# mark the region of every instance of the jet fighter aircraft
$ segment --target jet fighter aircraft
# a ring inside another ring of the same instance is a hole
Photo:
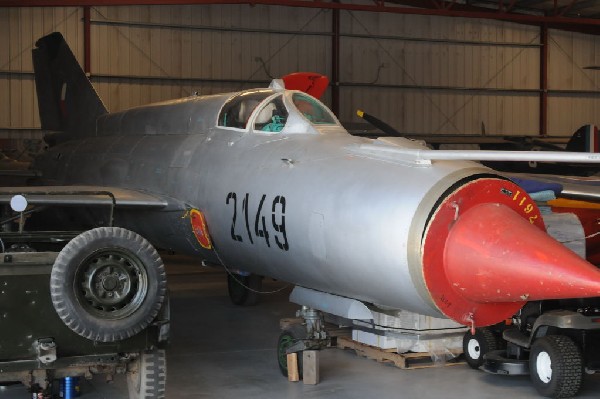
[[[537,206],[522,188],[474,160],[520,161],[599,162],[597,154],[577,153],[430,150],[420,142],[402,138],[369,139],[351,136],[327,107],[309,94],[287,88],[277,79],[269,87],[217,95],[193,96],[109,114],[61,35],[55,32],[39,40],[33,54],[42,129],[58,132],[49,136],[50,149],[36,159],[33,166],[42,173],[35,187],[2,188],[0,198],[6,204],[14,194],[22,194],[31,206],[55,204],[69,211],[69,206],[85,204],[91,210],[67,221],[91,226],[109,223],[138,233],[159,248],[196,256],[200,261],[242,273],[276,278],[297,285],[308,305],[328,297],[344,309],[363,303],[387,309],[396,308],[453,320],[473,327],[493,324],[512,316],[527,300],[600,296],[600,271],[547,235]],[[110,307],[109,293],[118,286],[118,276],[110,273],[74,273],[75,278],[94,279],[103,292],[92,299],[107,314],[120,311]],[[109,217],[94,207],[109,203],[114,208]],[[66,281],[64,285],[78,288],[77,282]],[[62,214],[55,210],[45,219]]]

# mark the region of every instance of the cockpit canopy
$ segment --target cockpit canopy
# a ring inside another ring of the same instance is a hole
[[[260,133],[318,133],[322,127],[342,127],[328,108],[311,96],[297,91],[277,91],[269,89],[260,89],[241,93],[228,100],[221,109],[218,120],[218,127],[248,130]]]

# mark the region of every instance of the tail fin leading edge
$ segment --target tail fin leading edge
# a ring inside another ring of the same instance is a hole
[[[96,128],[96,118],[108,112],[104,105],[61,34],[54,32],[38,40],[33,51],[33,63],[41,126],[43,130],[62,131],[70,135],[93,135]]]
[[[566,147],[566,151],[579,152],[585,152],[596,153],[600,152],[600,139],[598,129],[595,125],[584,125],[577,130],[573,135],[569,141]]]

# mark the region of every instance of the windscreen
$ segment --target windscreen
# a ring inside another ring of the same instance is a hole
[[[312,124],[321,125],[336,124],[335,120],[326,108],[313,98],[307,95],[300,93],[294,93],[292,97],[293,103],[303,116],[307,118]]]
[[[248,121],[252,113],[259,104],[268,97],[274,93],[270,90],[262,90],[260,91],[247,92],[236,96],[229,100],[223,107],[219,116],[218,125],[224,127],[230,127],[242,129],[246,129]]]

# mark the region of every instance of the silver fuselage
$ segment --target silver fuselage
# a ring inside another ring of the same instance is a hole
[[[304,119],[285,97],[290,115],[285,129],[277,133],[255,132],[250,123],[247,129],[219,127],[217,116],[232,94],[181,100],[138,108],[100,117],[95,135],[68,141],[50,149],[36,164],[47,184],[86,184],[125,187],[158,194],[204,212],[215,251],[202,249],[193,240],[180,212],[145,212],[142,217],[123,212],[115,222],[137,231],[160,247],[186,253],[230,268],[272,277],[299,285],[392,308],[400,308],[435,316],[442,316],[433,303],[423,281],[421,258],[422,237],[428,220],[437,202],[447,190],[459,181],[491,171],[479,164],[465,161],[441,161],[428,165],[411,164],[361,150],[360,146],[375,141],[349,135],[338,122],[320,127]],[[394,145],[414,148],[418,143],[399,140]],[[250,120],[258,118],[259,106]],[[294,92],[283,92],[288,98]]]

